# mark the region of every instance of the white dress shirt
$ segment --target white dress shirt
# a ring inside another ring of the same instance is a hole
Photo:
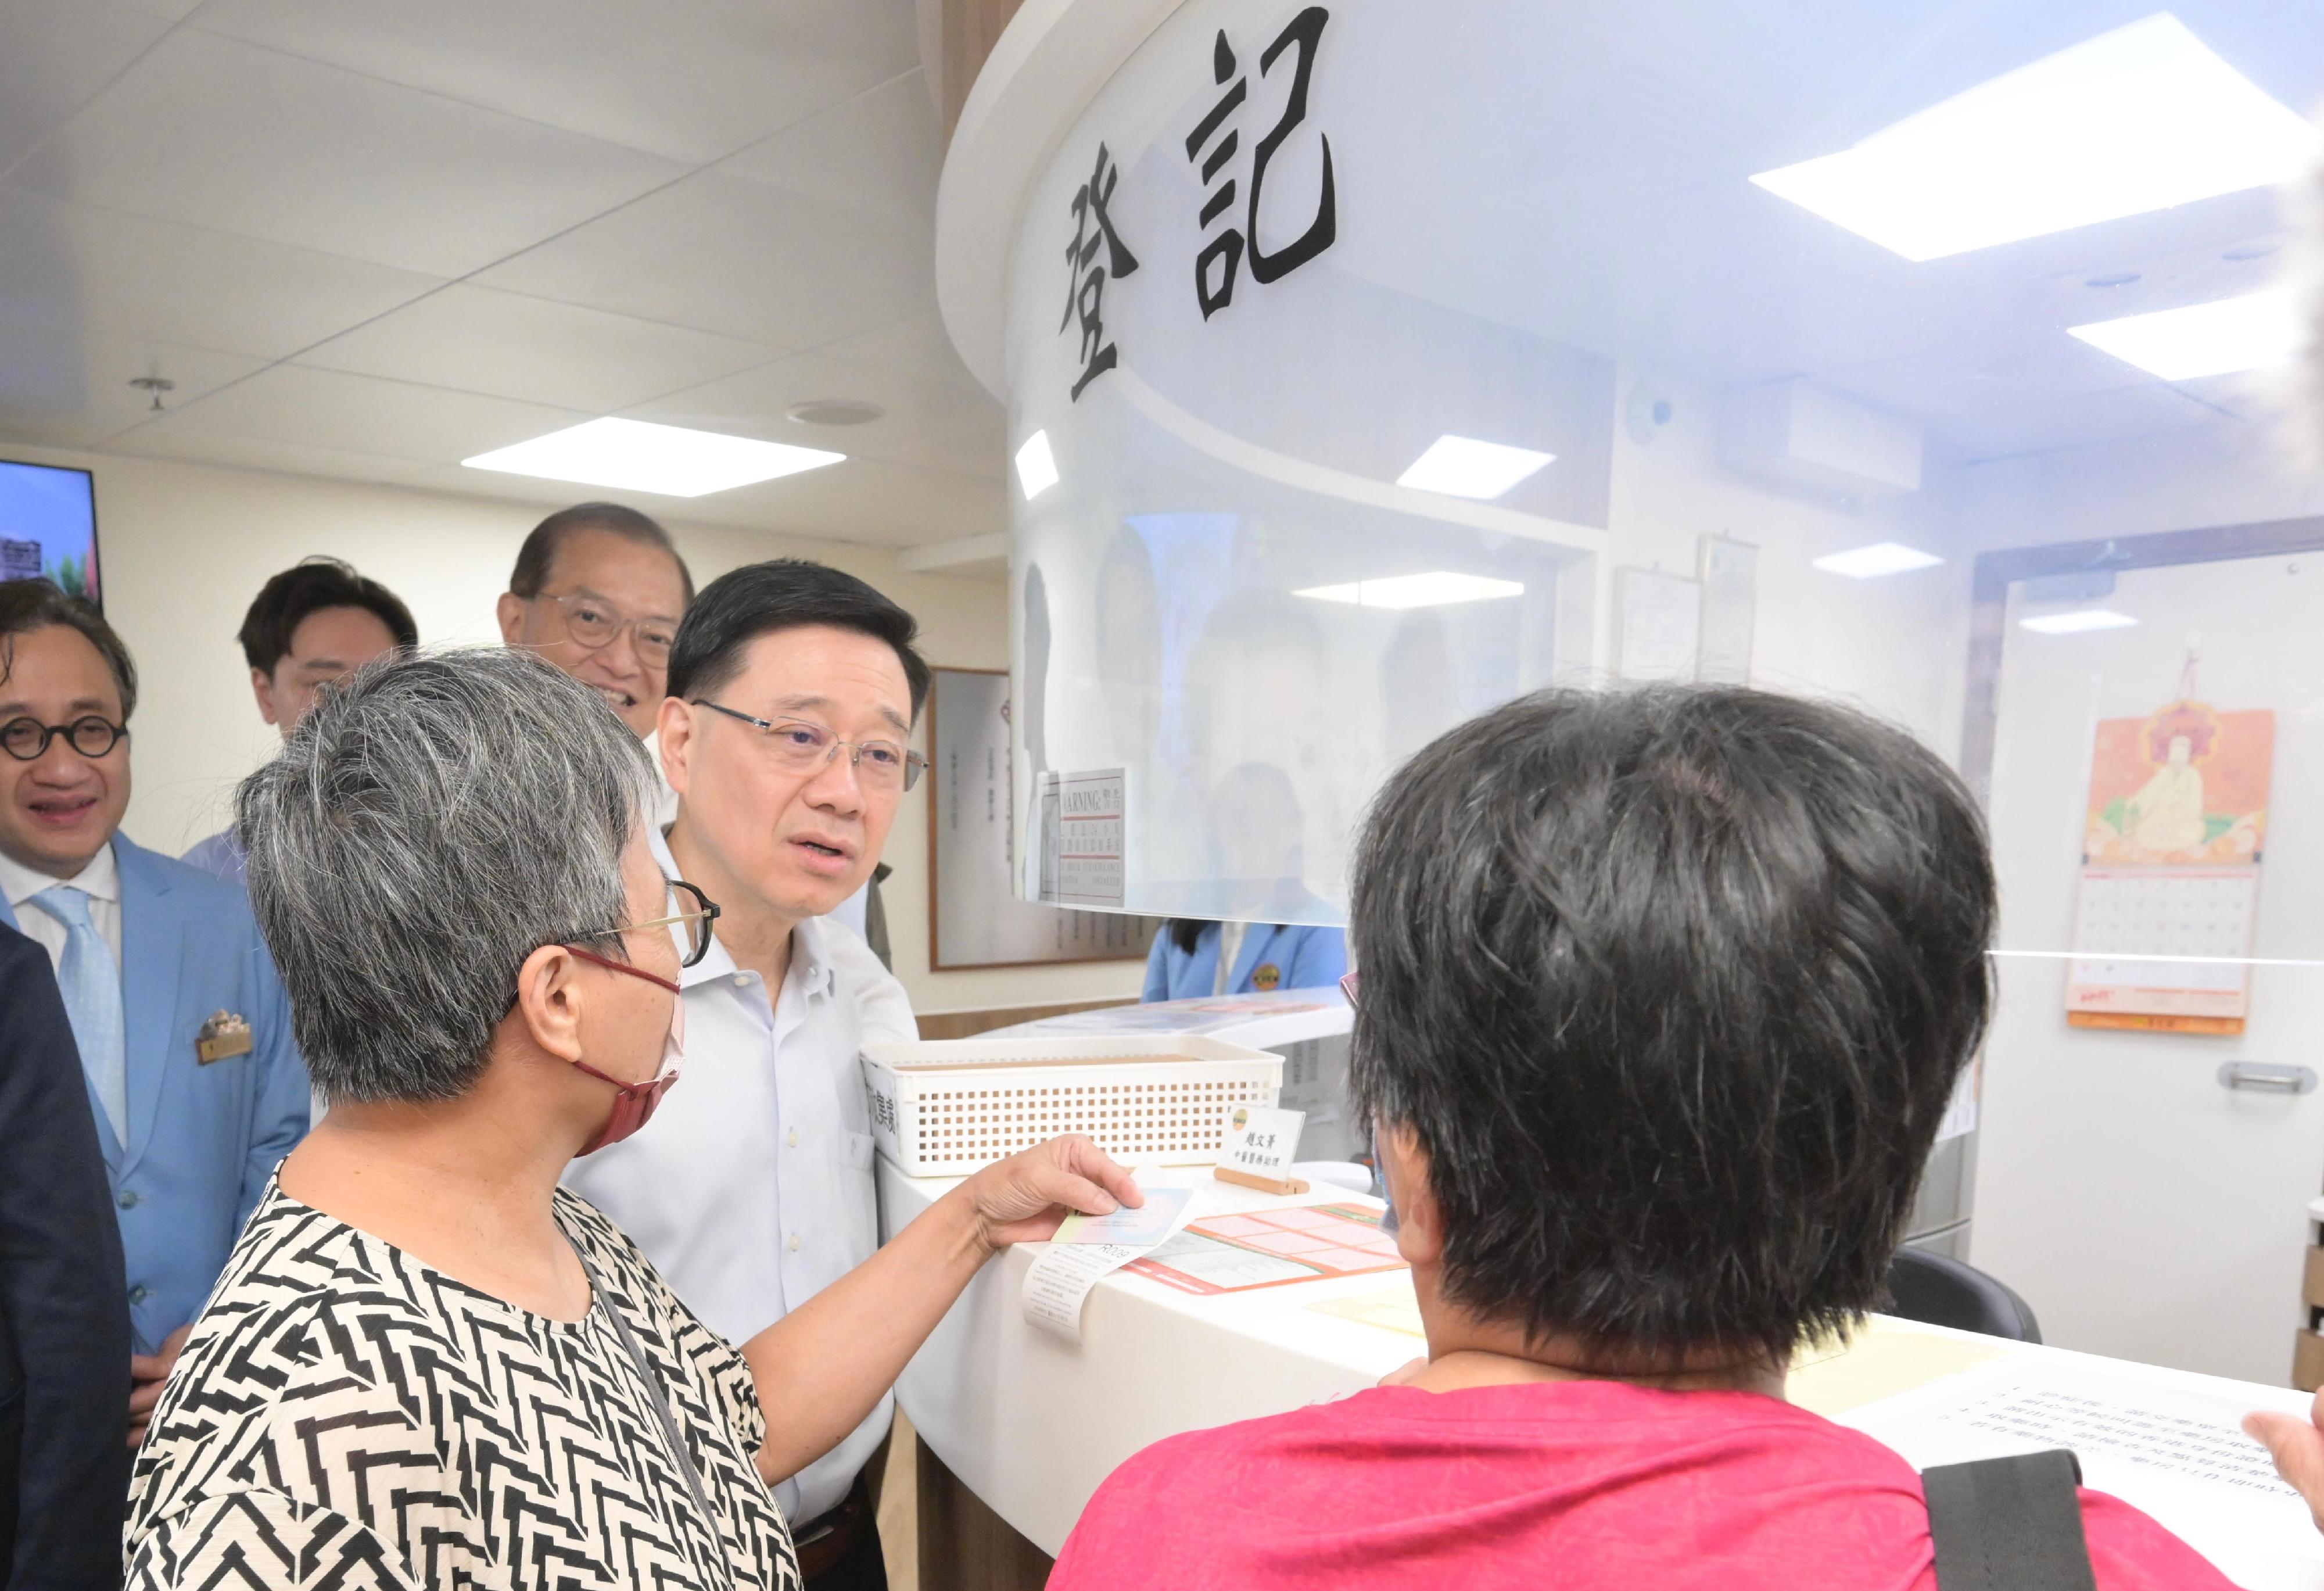
[[[27,904],[32,896],[60,884],[80,889],[89,896],[91,923],[111,949],[117,970],[122,957],[122,926],[118,872],[110,840],[75,877],[62,879],[29,867],[0,853],[0,893],[4,893],[21,931],[42,946],[60,977],[69,930],[42,908]]]
[[[811,918],[794,929],[788,976],[772,1003],[759,975],[738,967],[722,944],[680,975],[687,1023],[683,1071],[648,1124],[630,1139],[573,1162],[564,1183],[599,1207],[637,1243],[674,1290],[715,1331],[738,1346],[872,1256],[879,1243],[871,1123],[859,1053],[867,1033],[843,930]],[[835,1508],[891,1426],[892,1393],[837,1448],[776,1488],[787,1518],[802,1525]],[[677,873],[659,832],[650,835],[657,859],[672,877]],[[858,939],[862,958],[887,976]]]

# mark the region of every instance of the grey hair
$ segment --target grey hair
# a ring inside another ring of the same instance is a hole
[[[374,662],[326,692],[276,760],[242,782],[235,797],[235,831],[247,854],[251,903],[290,996],[296,1036],[316,1086],[329,1101],[445,1101],[463,1095],[481,1075],[493,1031],[510,1009],[522,961],[541,945],[604,935],[622,922],[627,906],[620,858],[648,807],[651,772],[640,742],[591,691],[526,651],[494,649],[432,652]]]

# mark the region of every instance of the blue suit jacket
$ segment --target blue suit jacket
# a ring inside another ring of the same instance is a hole
[[[128,1140],[123,1144],[91,1096],[124,1248],[133,1335],[138,1353],[152,1353],[169,1333],[197,1316],[273,1170],[309,1129],[311,1102],[305,1066],[294,1045],[288,1001],[240,888],[117,837],[112,841],[120,881]],[[219,1010],[244,1017],[252,1027],[253,1049],[245,1054],[203,1065],[195,1049],[202,1023]],[[0,902],[0,920],[19,926],[5,902]]]
[[[1226,992],[1231,994],[1258,992],[1253,975],[1263,966],[1276,968],[1275,989],[1317,988],[1333,986],[1347,969],[1343,930],[1333,926],[1252,924],[1247,930]],[[1204,926],[1191,955],[1177,949],[1167,927],[1153,941],[1141,1001],[1147,1003],[1212,995],[1222,935],[1218,923]]]

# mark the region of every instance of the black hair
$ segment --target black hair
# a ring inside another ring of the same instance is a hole
[[[126,647],[96,606],[82,597],[70,595],[48,578],[28,578],[0,582],[0,683],[5,683],[14,667],[14,637],[57,624],[73,629],[88,640],[104,660],[120,694],[124,723],[134,711],[138,691],[136,669]]]
[[[530,599],[540,596],[564,542],[576,534],[592,530],[604,531],[665,552],[677,567],[686,600],[690,604],[696,596],[691,573],[667,530],[650,516],[622,504],[607,502],[588,502],[563,509],[548,516],[529,533],[520,550],[507,588],[519,598]]]
[[[718,690],[741,671],[747,644],[761,636],[802,626],[827,626],[856,632],[887,643],[896,652],[908,680],[912,717],[916,720],[930,689],[931,670],[914,647],[918,626],[911,615],[869,584],[850,574],[803,559],[778,559],[742,567],[715,579],[691,605],[679,627],[669,662],[667,689],[670,696],[687,698]]]
[[[236,636],[251,669],[269,676],[290,652],[298,625],[315,613],[338,607],[363,609],[378,618],[391,634],[397,649],[408,652],[418,646],[418,630],[408,606],[386,587],[337,559],[317,555],[270,578],[250,606]]]
[[[1214,924],[1209,920],[1181,918],[1167,919],[1162,929],[1181,954],[1191,955],[1195,951],[1202,931]]]
[[[1426,1184],[1443,1214],[1444,1296],[1470,1313],[1638,1364],[1665,1364],[1711,1349],[1775,1359],[1884,1301],[1886,1272],[1956,1078],[1981,1039],[1992,997],[1986,956],[1996,918],[1995,883],[1982,821],[1969,792],[1938,757],[1903,732],[1836,706],[1736,688],[1672,688],[1610,694],[1549,691],[1519,699],[1444,734],[1392,775],[1367,821],[1354,872],[1351,939],[1364,976],[1351,1057],[1352,1090],[1365,1115],[1411,1129],[1428,1157]]]

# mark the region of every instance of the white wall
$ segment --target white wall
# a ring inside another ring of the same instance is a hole
[[[1700,535],[1724,534],[1759,548],[1751,684],[1759,688],[1844,699],[1909,729],[1950,761],[1958,755],[1971,565],[1961,537],[1942,519],[1930,491],[1853,504],[1756,479],[1716,461],[1710,393],[1691,382],[1656,371],[1653,384],[1673,400],[1672,421],[1644,446],[1617,425],[1609,507],[1610,564],[1695,577]],[[1858,581],[1812,568],[1812,559],[1885,541],[1903,541],[1948,559],[1938,568]],[[1625,368],[1618,390],[1626,398],[1640,373]]]
[[[267,577],[313,552],[339,556],[387,584],[410,605],[425,643],[498,642],[492,611],[524,535],[544,513],[539,506],[377,486],[9,445],[7,458],[88,467],[95,471],[105,606],[141,666],[141,699],[133,727],[134,791],[124,828],[141,844],[173,853],[224,825],[232,784],[280,745],[256,712],[235,634],[248,603]],[[1005,587],[999,580],[901,573],[889,550],[698,525],[667,520],[699,584],[749,560],[791,554],[815,558],[867,578],[918,617],[925,656],[938,666],[1006,667],[1009,656]],[[1143,969],[1132,963],[934,973],[927,968],[927,786],[907,797],[886,852],[898,872],[884,890],[897,972],[922,1012],[1137,997]]]

